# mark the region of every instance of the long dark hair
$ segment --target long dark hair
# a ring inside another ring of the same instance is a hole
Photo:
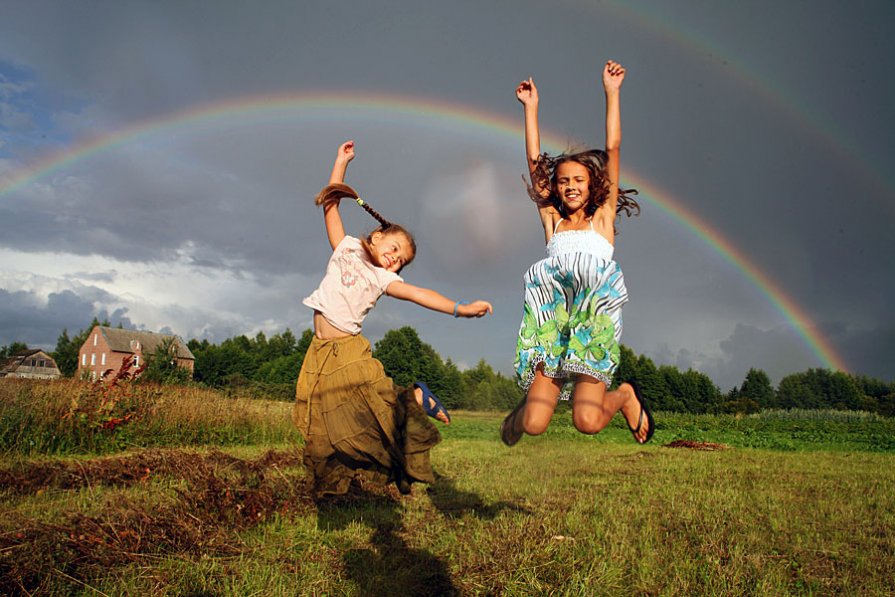
[[[325,208],[333,203],[337,203],[343,198],[350,198],[357,202],[364,210],[380,223],[379,227],[362,239],[362,244],[368,255],[372,257],[371,242],[374,233],[390,234],[399,233],[404,235],[407,240],[411,250],[411,255],[398,271],[399,272],[415,258],[417,248],[412,234],[402,226],[388,220],[361,198],[353,188],[343,183],[334,183],[326,186],[319,192],[315,199],[315,204]]]
[[[559,165],[568,162],[578,163],[587,169],[589,176],[589,202],[585,207],[585,213],[589,218],[607,201],[610,190],[610,181],[606,174],[607,153],[602,150],[593,149],[575,153],[564,153],[554,157],[544,153],[539,156],[535,169],[531,175],[531,184],[526,183],[529,196],[540,206],[552,206],[565,218],[567,214],[563,203],[556,190],[556,171]],[[617,195],[616,215],[623,213],[628,217],[640,214],[640,204],[630,196],[638,193],[636,189],[619,189]]]

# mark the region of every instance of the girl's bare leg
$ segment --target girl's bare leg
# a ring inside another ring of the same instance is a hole
[[[529,389],[524,409],[517,414],[516,421],[517,426],[521,423],[521,427],[516,427],[517,430],[521,430],[530,435],[538,435],[546,431],[556,408],[563,381],[545,376],[542,371],[542,366],[535,371],[535,377]]]
[[[547,428],[555,410],[563,381],[548,377],[543,374],[543,364],[535,371],[535,377],[530,387],[523,407],[515,412],[515,416],[511,422],[513,434],[517,436],[526,433],[530,435],[538,435],[544,432]]]
[[[606,427],[617,412],[621,411],[628,423],[629,427],[636,429],[641,416],[641,408],[636,398],[632,387],[626,383],[621,384],[617,390],[607,391],[605,383],[589,376],[581,375],[576,380],[573,396],[573,421],[576,429],[585,434],[594,434]],[[641,442],[645,440],[648,429],[648,424],[644,416],[642,427],[636,435],[637,440]]]

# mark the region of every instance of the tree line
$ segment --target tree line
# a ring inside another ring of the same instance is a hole
[[[655,410],[694,413],[752,413],[770,409],[818,409],[861,410],[895,417],[895,383],[826,369],[811,369],[784,377],[775,389],[766,372],[750,368],[742,384],[724,393],[703,373],[690,369],[683,371],[671,365],[656,366],[649,357],[635,354],[629,347],[622,345],[620,365],[615,380],[637,379]],[[489,410],[510,410],[523,398],[515,379],[496,371],[484,360],[463,371],[450,359],[443,359],[432,346],[422,341],[414,327],[406,326],[389,332],[373,345],[373,356],[382,362],[386,373],[400,386],[407,386],[418,380],[425,382],[450,409]],[[242,335],[227,339],[218,344],[192,339],[187,344],[196,359],[192,382],[220,389],[286,400],[293,399],[296,379],[313,336],[312,330],[305,330],[299,338],[287,330],[268,337],[261,331],[252,338]],[[64,329],[52,354],[64,376],[74,376],[77,370],[78,351],[95,325],[110,325],[96,320],[87,328],[71,338]],[[177,368],[162,344],[155,355],[144,355],[148,365],[142,376],[147,381],[165,383],[188,383],[186,372]],[[19,342],[0,347],[0,361],[28,347]]]

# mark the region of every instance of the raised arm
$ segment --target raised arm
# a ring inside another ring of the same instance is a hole
[[[324,218],[328,239],[334,250],[346,235],[339,211],[339,201],[337,200],[324,205]],[[343,183],[348,165],[355,156],[354,147],[354,142],[349,140],[339,146],[328,184]]]
[[[526,159],[533,188],[542,199],[546,199],[549,195],[549,188],[543,186],[544,181],[534,176],[540,156],[540,145],[538,115],[539,98],[537,89],[532,78],[521,82],[516,89],[516,97],[523,106],[524,110],[524,124]],[[538,204],[539,215],[545,232],[545,240],[548,240],[553,231],[556,218],[559,217],[555,209],[548,205]]]
[[[478,300],[467,304],[462,304],[458,301],[454,301],[432,290],[411,285],[404,282],[395,281],[389,284],[386,290],[387,294],[392,297],[412,302],[429,309],[443,313],[465,318],[481,317],[488,313],[493,313],[493,308],[491,304],[485,301]]]
[[[538,117],[538,111],[539,99],[537,89],[532,78],[521,82],[516,89],[516,97],[523,106],[524,110],[526,160],[530,174],[534,172],[540,153],[540,147]]]
[[[605,124],[607,161],[606,172],[610,182],[610,189],[608,198],[604,207],[607,213],[606,217],[614,221],[616,212],[618,194],[620,169],[620,147],[622,138],[620,110],[620,90],[625,74],[625,68],[610,59],[604,67],[602,77],[606,103],[606,120]]]

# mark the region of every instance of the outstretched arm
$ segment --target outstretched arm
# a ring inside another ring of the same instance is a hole
[[[334,201],[324,206],[324,218],[328,239],[334,250],[345,236],[344,228],[339,211],[339,201]],[[329,181],[329,184],[340,183],[344,182],[348,164],[355,158],[354,146],[354,142],[349,140],[341,144],[338,150]]]
[[[606,101],[606,120],[605,124],[607,161],[606,170],[611,185],[607,202],[603,205],[614,222],[617,204],[620,167],[620,148],[622,136],[621,129],[620,106],[620,89],[625,76],[625,68],[620,64],[610,60],[604,67],[602,77]]]
[[[409,301],[438,312],[469,318],[476,317],[481,317],[488,313],[493,313],[493,308],[491,304],[485,301],[478,300],[467,304],[460,304],[456,301],[451,300],[437,292],[432,290],[415,286],[402,282],[397,281],[389,284],[386,291],[389,296],[403,300]]]

